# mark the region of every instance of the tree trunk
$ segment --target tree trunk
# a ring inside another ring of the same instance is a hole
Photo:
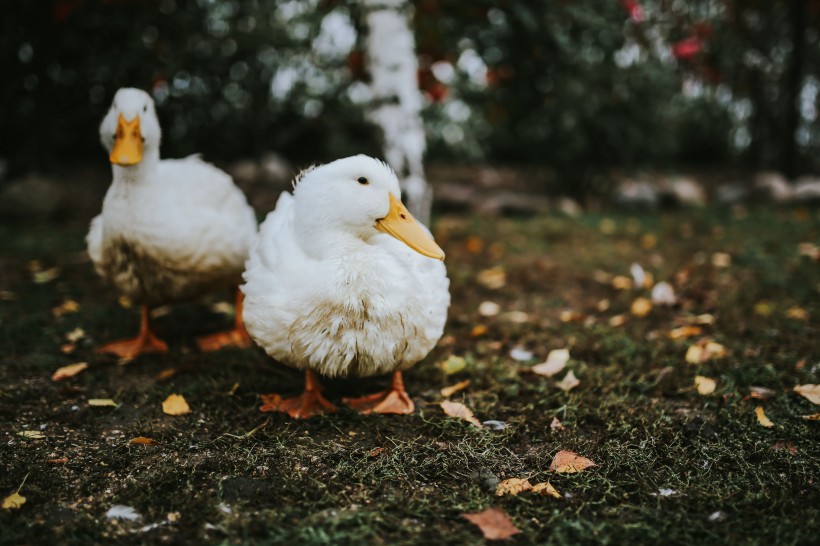
[[[385,159],[397,174],[410,211],[418,220],[425,224],[429,223],[432,200],[432,191],[426,181],[423,164],[426,143],[421,114],[422,101],[417,78],[418,65],[415,53],[415,41],[410,22],[410,4],[405,0],[362,0],[363,13],[368,34],[366,47],[368,66],[371,77],[372,104],[367,117],[380,129]]]
[[[802,85],[802,70],[804,62],[804,48],[806,28],[806,20],[808,16],[806,0],[791,0],[791,19],[792,51],[786,79],[786,87],[785,91],[787,110],[785,114],[785,123],[783,137],[783,146],[781,154],[782,168],[787,177],[794,177],[798,175],[797,154],[797,132],[800,120],[800,106],[799,102]]]

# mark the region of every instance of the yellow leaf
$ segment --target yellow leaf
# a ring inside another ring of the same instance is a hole
[[[52,311],[53,315],[58,318],[66,314],[78,312],[80,308],[79,304],[74,300],[66,300],[58,306],[53,308]]]
[[[49,269],[41,271],[37,271],[33,273],[32,277],[34,284],[45,284],[51,282],[60,276],[60,268],[54,267]]]
[[[470,380],[464,380],[459,382],[454,385],[448,387],[442,388],[440,392],[443,397],[449,397],[465,388],[470,384]]]
[[[712,265],[717,268],[728,268],[731,264],[731,256],[727,253],[721,252],[717,252],[712,255]]]
[[[446,415],[465,420],[479,428],[483,428],[483,426],[474,415],[472,411],[468,407],[463,404],[446,400],[439,403]]]
[[[814,404],[820,405],[820,384],[806,384],[802,385],[794,386],[794,391],[807,399]]]
[[[809,319],[809,315],[807,311],[802,308],[797,306],[793,306],[786,311],[786,316],[791,319],[805,321]]]
[[[703,330],[700,326],[693,326],[685,326],[673,329],[669,332],[668,337],[673,340],[683,339],[696,336],[701,335]]]
[[[618,327],[622,326],[626,323],[627,319],[627,315],[623,314],[613,316],[609,318],[609,325],[613,327]]]
[[[72,343],[76,343],[78,341],[86,335],[85,331],[82,328],[78,327],[65,334],[66,340]]]
[[[485,287],[493,290],[502,288],[506,283],[506,275],[504,270],[501,266],[480,271],[477,277],[478,282]]]
[[[561,494],[548,482],[542,482],[544,483],[539,483],[532,486],[532,492],[540,494],[544,496],[551,496],[557,499],[561,498]]]
[[[804,415],[803,414],[802,419],[807,420],[816,421],[820,421],[820,413],[816,413],[818,414]]]
[[[488,332],[488,326],[481,324],[479,324],[474,326],[471,330],[470,335],[472,337],[480,337],[484,335]]]
[[[133,306],[133,302],[126,296],[120,296],[118,300],[119,305],[124,308],[127,309],[131,308]]]
[[[132,439],[128,442],[129,444],[148,445],[157,445],[156,441],[150,438],[139,436],[141,437],[136,437]]]
[[[88,402],[89,406],[96,407],[117,407],[118,405],[114,400],[110,399],[89,399]]]
[[[536,365],[529,369],[532,372],[547,377],[551,377],[564,369],[570,357],[569,349],[558,349],[550,351],[550,352],[545,362]]]
[[[457,373],[461,371],[467,366],[467,362],[464,358],[459,356],[451,355],[444,361],[439,364],[439,367],[445,374],[450,375]]]
[[[774,310],[773,304],[769,301],[763,300],[764,301],[757,302],[754,306],[754,312],[758,315],[766,317],[771,315]]]
[[[19,509],[26,501],[25,497],[16,492],[4,498],[2,505],[2,508],[8,510]]]
[[[489,508],[481,512],[470,514],[462,514],[463,517],[478,527],[486,540],[505,540],[521,532],[512,522],[503,510],[496,508]]]
[[[764,410],[762,406],[758,406],[755,411],[756,416],[758,421],[763,427],[770,428],[775,426],[773,422],[766,416]]]
[[[710,378],[697,375],[699,376],[695,376],[694,382],[696,387],[699,394],[703,395],[707,395],[711,394],[715,391],[716,387],[716,381]]]
[[[695,364],[701,364],[713,358],[720,358],[726,356],[727,352],[724,346],[716,342],[707,340],[701,340],[688,348],[685,358],[688,363]]]
[[[633,282],[631,278],[624,276],[617,276],[612,279],[612,285],[615,289],[622,290],[628,290],[632,288]]]
[[[556,386],[565,391],[568,392],[580,384],[580,381],[577,379],[572,370],[570,370],[566,375],[560,382],[556,383]]]
[[[556,454],[549,468],[549,470],[559,473],[577,473],[596,465],[593,461],[568,450],[562,450]]]
[[[174,394],[170,394],[162,404],[162,409],[165,414],[177,416],[190,413],[190,409],[188,403],[182,395]]]
[[[61,367],[57,369],[52,376],[52,381],[60,381],[69,377],[71,377],[79,373],[88,368],[88,364],[85,362],[81,362]]]
[[[630,310],[633,315],[639,317],[643,317],[647,315],[651,312],[652,308],[652,302],[648,298],[640,297],[633,301],[632,305]]]
[[[531,490],[533,487],[527,479],[517,478],[510,478],[505,480],[504,480],[498,484],[495,492],[496,496],[512,495],[513,496],[517,495],[522,492]]]
[[[17,433],[19,436],[31,439],[44,439],[45,435],[41,431],[32,430],[28,431],[21,431]]]

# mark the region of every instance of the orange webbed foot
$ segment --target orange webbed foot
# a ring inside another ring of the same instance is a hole
[[[227,347],[246,348],[252,345],[251,339],[243,327],[241,328],[235,328],[224,332],[220,332],[197,338],[197,345],[201,351],[207,352],[214,351]]]
[[[286,399],[277,394],[261,395],[263,403],[259,410],[263,412],[282,412],[287,413],[294,419],[304,419],[325,414],[335,413],[338,409],[320,393],[321,388],[315,375],[311,370],[306,372],[306,384],[304,392],[297,397]]]
[[[403,415],[412,414],[415,409],[414,403],[405,390],[402,377],[400,372],[394,372],[391,388],[382,392],[357,398],[345,398],[344,402],[354,409],[364,414],[376,413],[383,414],[398,414]]]

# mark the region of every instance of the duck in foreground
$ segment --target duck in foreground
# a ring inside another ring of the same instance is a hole
[[[150,307],[194,298],[223,287],[237,287],[256,231],[255,216],[245,197],[226,173],[196,157],[177,160],[159,160],[161,132],[152,97],[140,90],[127,88],[118,90],[100,128],[101,141],[109,153],[113,171],[113,181],[105,197],[101,214],[94,218],[87,236],[88,252],[98,273],[122,294],[142,305],[141,331],[136,338],[109,343],[98,348],[98,352],[111,353],[127,359],[143,353],[167,351],[167,345],[152,333],[149,322]],[[242,294],[237,290],[236,324],[232,330],[200,338],[197,343],[204,350],[214,350],[226,345],[247,346],[250,342],[242,323]]]
[[[245,294],[245,320],[249,335],[277,361],[307,372],[304,394],[285,401],[277,395],[265,395],[262,411],[283,411],[298,419],[337,410],[322,394],[317,375],[358,377],[392,373],[392,385],[387,391],[357,399],[344,399],[347,404],[363,412],[406,414],[414,412],[414,405],[404,388],[401,372],[424,358],[434,347],[442,335],[450,299],[443,252],[426,228],[414,219],[401,202],[399,185],[395,174],[385,163],[361,154],[309,169],[296,179],[293,193],[284,193],[262,225],[246,267],[242,289]]]

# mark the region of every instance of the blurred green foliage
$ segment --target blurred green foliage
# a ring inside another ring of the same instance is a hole
[[[747,1],[739,0],[470,0],[418,0],[413,3],[430,159],[550,164],[569,188],[587,191],[594,174],[613,167],[673,166],[739,161],[756,168],[778,168],[793,174],[819,168],[820,124],[818,117],[820,0]],[[275,149],[300,164],[360,152],[379,154],[375,131],[364,121],[369,95],[362,43],[361,7],[356,0],[16,0],[6,4],[0,18],[0,52],[6,77],[0,87],[0,156],[10,159],[15,170],[52,168],[68,158],[86,160],[100,155],[96,128],[117,87],[134,86],[150,90],[158,101],[166,157],[202,152],[210,159],[226,161]]]

